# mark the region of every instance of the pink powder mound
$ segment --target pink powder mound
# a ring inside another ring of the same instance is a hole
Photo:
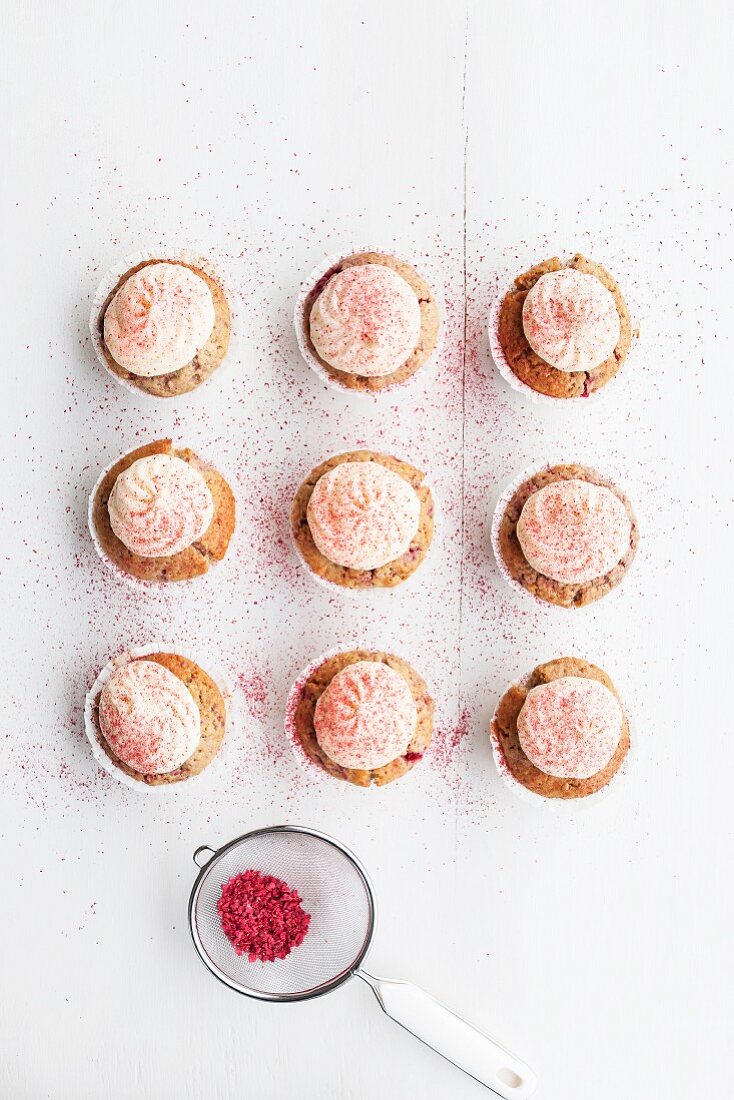
[[[311,918],[302,908],[302,900],[298,892],[276,877],[251,869],[234,876],[222,885],[222,893],[217,905],[222,928],[238,956],[246,953],[250,962],[270,962],[287,957],[293,949],[302,943],[308,931]]]

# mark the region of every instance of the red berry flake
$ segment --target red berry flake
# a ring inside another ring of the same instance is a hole
[[[286,958],[293,948],[301,944],[307,933],[311,917],[302,908],[300,895],[279,878],[253,870],[248,870],[229,879],[222,887],[222,893],[217,905],[222,928],[238,955],[247,954],[250,962],[260,961],[267,962]]]

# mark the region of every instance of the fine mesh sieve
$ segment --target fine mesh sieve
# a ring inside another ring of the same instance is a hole
[[[531,1069],[503,1047],[411,983],[376,977],[361,967],[374,933],[375,911],[373,892],[368,876],[354,855],[332,838],[316,831],[293,826],[276,826],[247,833],[217,850],[202,845],[193,856],[200,870],[189,900],[189,924],[195,947],[206,967],[233,990],[261,1000],[284,1002],[316,997],[333,989],[354,975],[369,984],[384,1012],[440,1054],[507,1100],[530,1100],[538,1083]],[[250,962],[246,955],[237,955],[222,928],[217,906],[225,882],[249,869],[277,877],[300,894],[303,908],[311,919],[304,941],[284,959],[270,962]]]
[[[292,827],[274,827],[249,833],[220,850],[203,868],[192,893],[189,912],[193,940],[205,964],[225,983],[240,992],[266,1000],[285,1001],[320,995],[346,980],[363,959],[370,942],[374,925],[374,907],[372,890],[365,873],[352,855],[326,836]],[[271,962],[249,962],[246,955],[237,956],[223,931],[217,908],[222,886],[234,875],[251,869],[280,878],[301,895],[303,908],[312,918],[303,943],[284,959]],[[208,849],[198,849],[196,856]]]

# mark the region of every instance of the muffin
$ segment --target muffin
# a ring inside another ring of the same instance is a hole
[[[569,608],[585,606],[603,597],[620,583],[630,566],[636,552],[639,536],[637,523],[629,501],[613,483],[591,468],[576,463],[546,467],[525,478],[502,496],[496,509],[492,527],[492,541],[499,567],[511,584],[545,602]]]
[[[306,566],[317,579],[350,589],[396,587],[412,575],[427,555],[434,534],[435,504],[422,472],[394,457],[367,450],[359,450],[334,456],[315,468],[297,491],[291,509],[291,530],[297,552]]]
[[[227,352],[231,329],[231,314],[224,291],[210,274],[195,264],[171,259],[146,259],[129,268],[115,283],[101,302],[93,322],[96,327],[95,342],[109,370],[124,383],[154,397],[172,397],[187,393],[200,385],[220,366]]]
[[[197,776],[212,762],[221,748],[226,726],[226,707],[222,693],[213,679],[193,661],[176,653],[145,651],[145,655],[126,652],[111,662],[98,679],[88,697],[85,713],[88,737],[103,755],[101,761],[109,771],[122,773],[132,785],[159,786],[180,782]]]
[[[578,254],[565,264],[557,258],[549,259],[517,277],[511,288],[498,303],[496,321],[491,323],[491,340],[498,367],[513,384],[518,383],[537,394],[562,399],[585,397],[601,389],[620,369],[630,349],[632,334],[628,309],[617,283],[604,267]]]
[[[630,747],[628,722],[613,683],[603,670],[581,659],[565,657],[540,665],[519,684],[512,685],[501,698],[493,719],[491,735],[498,765],[502,774],[528,791],[548,799],[573,799],[592,795],[605,787],[619,770]]]
[[[297,303],[295,321],[299,345],[307,361],[327,381],[349,391],[376,393],[407,381],[426,363],[436,349],[440,326],[440,308],[435,294],[411,265],[389,254],[365,250],[330,263],[309,286],[303,287]]]
[[[315,765],[332,776],[358,786],[384,785],[406,774],[423,755],[432,738],[434,705],[423,680],[407,662],[393,654],[364,650],[354,650],[325,656],[308,668],[291,690],[286,717],[286,733],[293,745]]]
[[[103,473],[92,494],[89,513],[90,527],[94,542],[103,560],[130,576],[142,581],[165,582],[187,580],[205,573],[225,556],[235,525],[235,504],[231,488],[219,471],[202,462],[191,449],[174,449],[169,438],[138,447],[117,461]]]

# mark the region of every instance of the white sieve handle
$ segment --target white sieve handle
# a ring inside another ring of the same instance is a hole
[[[531,1069],[503,1046],[479,1030],[422,990],[408,982],[380,978],[360,969],[354,972],[370,986],[384,1012],[411,1033],[449,1061],[506,1100],[527,1100],[535,1094],[538,1079]]]

